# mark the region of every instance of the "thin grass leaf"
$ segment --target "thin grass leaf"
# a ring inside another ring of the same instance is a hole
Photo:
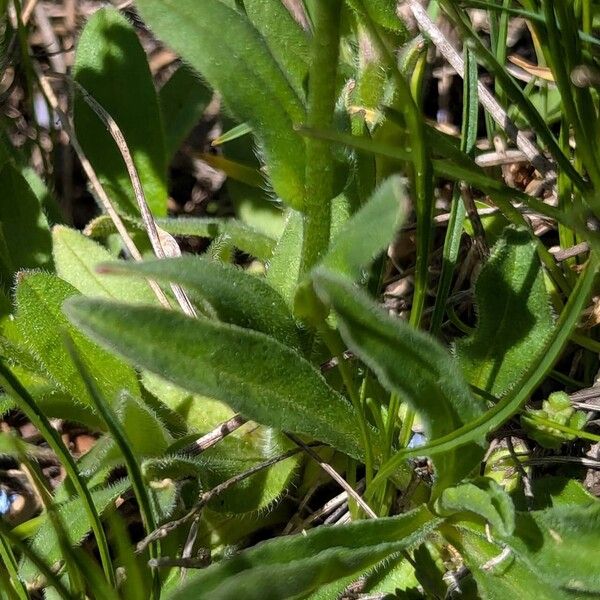
[[[53,572],[46,561],[36,553],[23,541],[13,534],[9,527],[0,518],[0,536],[12,546],[16,548],[19,552],[34,564],[49,586],[54,588],[61,598],[65,600],[77,600],[67,589],[61,581]]]
[[[453,194],[449,220],[443,250],[443,257],[442,266],[430,329],[435,336],[439,332],[445,312],[446,304],[450,291],[452,277],[457,264],[466,210],[460,195],[460,187],[456,186]],[[478,113],[478,82],[477,65],[470,51],[465,49],[465,72],[463,88],[463,118],[460,149],[469,156],[474,150],[477,137]]]
[[[150,495],[142,474],[140,465],[137,460],[126,432],[118,420],[89,373],[88,369],[73,342],[70,338],[66,338],[66,342],[69,353],[81,376],[95,405],[96,410],[103,418],[109,431],[120,450],[124,460],[132,487],[138,503],[146,535],[148,535],[155,530],[157,525]],[[161,557],[160,541],[150,545],[150,558]],[[160,579],[157,572],[154,572],[154,597],[160,597]]]
[[[30,597],[25,584],[18,575],[18,565],[10,544],[6,538],[0,533],[0,558],[1,558],[8,575],[10,578],[10,584],[16,597],[20,600],[29,600]]]
[[[0,360],[0,378],[5,388],[10,391],[13,396],[18,402],[19,407],[33,425],[37,427],[59,459],[79,496],[84,508],[87,521],[93,532],[97,542],[103,568],[106,576],[113,585],[115,581],[114,572],[108,549],[108,543],[89,489],[80,475],[76,464],[57,431],[51,425],[43,413],[41,413],[35,402],[28,392],[7,368],[2,360]],[[1,527],[0,533],[4,533]]]
[[[252,132],[252,129],[246,123],[242,123],[229,129],[220,135],[211,142],[211,146],[218,146],[237,139]]]

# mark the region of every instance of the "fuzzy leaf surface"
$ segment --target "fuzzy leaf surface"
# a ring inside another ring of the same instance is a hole
[[[595,501],[592,505],[582,506],[566,504],[540,511],[532,511],[528,513],[518,513],[514,535],[506,541],[516,554],[535,572],[558,588],[569,590],[575,593],[586,593],[600,594],[600,574],[597,568],[600,552],[597,542],[600,531],[600,501]]]
[[[57,274],[60,278],[69,283],[86,296],[91,296],[122,300],[134,303],[156,303],[156,298],[147,283],[134,277],[115,278],[99,273],[96,269],[97,265],[109,262],[118,264],[122,262],[115,259],[104,247],[73,229],[63,226],[55,226],[52,233],[54,260]]]
[[[225,236],[229,238],[235,247],[261,260],[269,259],[275,246],[275,240],[271,237],[236,219],[208,218],[187,218],[159,220],[159,225],[166,231],[174,235],[187,235],[214,238]]]
[[[460,527],[460,533],[448,537],[451,542],[460,552],[470,570],[477,584],[478,597],[484,600],[504,600],[508,598],[529,598],[534,590],[536,600],[585,600],[596,596],[571,592],[558,588],[550,583],[542,574],[530,568],[520,557],[512,555],[505,556],[504,560],[500,560],[503,549],[500,545],[487,540],[485,534]]]
[[[353,574],[358,575],[389,556],[420,543],[440,522],[424,506],[401,516],[356,522],[350,525],[331,527],[320,527],[302,535],[281,537],[258,545],[230,559],[221,561],[199,572],[173,593],[168,596],[169,600],[181,600],[192,597],[202,600],[233,600],[239,598],[239,591],[243,588],[245,597],[251,600],[281,600],[302,597],[324,585]]]
[[[404,220],[407,210],[403,179],[398,176],[393,176],[384,181],[362,208],[346,222],[334,239],[330,249],[321,262],[322,266],[334,272],[342,274],[354,280],[359,279],[362,268],[376,258],[379,253],[388,245]]]
[[[304,186],[304,145],[293,126],[303,121],[305,110],[303,104],[272,54],[266,41],[245,15],[229,7],[219,0],[140,0],[137,5],[143,18],[156,34],[176,51],[216,89],[222,94],[224,102],[239,122],[248,122],[262,146],[272,185],[278,195],[286,202],[298,209],[303,206]]]
[[[465,376],[470,383],[489,392],[498,398],[504,396],[527,369],[528,365],[543,349],[553,329],[553,318],[541,268],[534,243],[526,230],[508,227],[493,249],[492,254],[478,277],[475,290],[478,309],[478,325],[474,334],[456,342],[456,354]]]
[[[151,260],[136,263],[130,262],[110,263],[106,265],[110,272],[131,274],[164,282],[178,283],[191,292],[208,302],[215,311],[219,320],[264,333],[291,347],[299,347],[300,342],[295,323],[283,299],[262,279],[252,275],[237,267],[212,260],[193,256],[183,256],[175,259]]]
[[[291,209],[287,213],[284,229],[273,251],[273,255],[267,265],[266,281],[284,298],[288,306],[292,307],[295,290],[298,283],[300,270],[302,239],[302,214]]]
[[[61,309],[63,302],[69,297],[79,293],[71,285],[52,275],[41,273],[21,273],[18,277],[18,283],[16,293],[16,324],[30,352],[41,366],[44,373],[62,389],[68,392],[75,401],[87,404],[91,403],[87,390],[63,343],[63,335],[65,331],[70,335],[87,364],[92,365],[96,383],[108,400],[114,402],[121,390],[125,389],[135,393],[139,388],[137,377],[133,369],[121,360],[102,349],[88,339],[69,324]]]
[[[232,325],[204,320],[194,320],[177,313],[149,307],[132,306],[74,297],[66,303],[65,310],[71,320],[101,344],[117,352],[136,364],[190,391],[223,401],[247,417],[266,425],[313,437],[355,457],[361,457],[357,417],[350,405],[327,384],[319,372],[296,352],[264,334]],[[380,446],[373,434],[374,449]]]
[[[490,479],[481,479],[464,483],[444,490],[436,502],[436,511],[440,514],[446,516],[465,511],[474,513],[484,518],[501,536],[505,537],[513,533],[515,525],[515,513],[514,506],[510,497],[499,484]]]
[[[121,129],[139,174],[148,204],[155,216],[166,216],[167,188],[166,184],[167,166],[161,115],[157,96],[144,50],[132,25],[114,8],[105,8],[96,12],[87,23],[79,39],[74,68],[74,78],[112,117]],[[74,118],[77,136],[86,155],[94,167],[111,198],[115,200],[122,211],[134,215],[139,215],[131,183],[122,157],[112,137],[100,119],[88,105],[80,93],[75,93]]]
[[[399,393],[402,399],[409,403],[420,416],[425,427],[428,439],[433,440],[448,434],[484,413],[484,403],[473,397],[454,359],[439,343],[427,334],[413,328],[400,319],[390,317],[368,297],[348,280],[323,269],[318,269],[313,276],[316,291],[323,301],[335,310],[341,335],[351,350],[372,369],[383,386],[390,391]],[[470,472],[481,460],[485,440],[477,444],[473,443],[437,456],[433,459],[437,474],[436,485],[438,491],[458,482]]]
[[[300,98],[304,98],[304,81],[308,74],[309,56],[309,35],[300,26],[282,2],[273,2],[269,0],[244,0],[244,6],[246,13],[251,21],[264,38],[272,54]]]

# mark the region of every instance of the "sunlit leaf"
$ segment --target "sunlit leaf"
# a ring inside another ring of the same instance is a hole
[[[270,179],[277,194],[293,207],[302,208],[304,193],[304,144],[294,130],[294,125],[303,121],[305,107],[273,56],[266,41],[245,15],[216,0],[205,0],[199,3],[194,0],[140,0],[137,4],[143,18],[153,29],[156,35],[172,47],[217,90],[222,94],[224,102],[239,122],[248,122],[262,145]]]
[[[149,206],[156,216],[166,215],[166,153],[159,104],[144,50],[132,25],[114,8],[105,8],[96,12],[87,23],[79,39],[74,66],[74,78],[111,116],[122,131],[140,177]],[[103,123],[88,105],[80,93],[76,93],[74,107],[75,130],[83,149],[110,195],[125,213],[139,215],[131,183],[122,157],[113,139]]]
[[[243,552],[231,559],[222,561],[199,572],[192,577],[174,593],[168,596],[170,600],[181,600],[192,597],[202,600],[233,600],[239,598],[239,591],[243,588],[245,597],[249,600],[281,600],[301,597],[326,584],[350,575],[358,575],[388,557],[422,541],[439,523],[424,506],[404,515],[383,519],[360,521],[349,525],[333,527],[321,527],[302,535],[282,537],[261,544]]]
[[[349,404],[328,386],[320,374],[295,351],[261,333],[222,323],[188,318],[178,313],[146,307],[130,306],[74,297],[64,306],[69,318],[100,343],[120,353],[138,366],[145,368],[191,391],[223,401],[246,416],[262,424],[310,436],[333,446],[353,456],[361,457],[359,430],[357,417]],[[376,449],[379,445],[374,434],[372,442]]]

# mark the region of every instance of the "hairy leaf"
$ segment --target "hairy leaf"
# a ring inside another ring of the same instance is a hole
[[[472,384],[498,397],[504,396],[519,379],[530,363],[542,351],[553,328],[553,318],[541,268],[534,243],[526,230],[508,227],[495,246],[476,283],[476,296],[479,315],[477,329],[473,335],[456,343],[456,353],[466,378]]]
[[[131,24],[116,9],[106,8],[96,12],[86,24],[78,44],[74,68],[74,78],[111,116],[122,131],[140,177],[147,201],[154,215],[161,216],[166,214],[166,155],[162,124],[158,101],[145,53]],[[139,214],[132,187],[123,159],[113,139],[100,119],[88,105],[80,93],[76,93],[74,107],[75,130],[83,149],[110,195],[124,212],[135,215]]]
[[[165,282],[177,283],[207,301],[215,311],[221,321],[262,332],[292,347],[299,347],[300,342],[295,323],[283,299],[264,280],[250,274],[240,268],[215,261],[193,256],[184,256],[174,259],[150,260],[139,263],[128,262],[110,263],[105,268],[110,272],[132,274]]]
[[[282,600],[288,598],[299,598],[324,585],[352,574],[358,575],[388,557],[422,541],[439,523],[424,506],[401,516],[356,522],[349,525],[333,527],[320,527],[302,535],[282,537],[258,545],[230,559],[221,561],[199,572],[169,596],[169,600],[178,600],[193,597],[199,600],[233,600],[238,598],[241,588],[247,600]]]
[[[356,457],[361,457],[357,417],[350,405],[328,386],[320,374],[296,352],[264,334],[234,326],[205,320],[194,320],[177,313],[148,307],[129,306],[81,298],[73,298],[66,303],[65,309],[70,319],[100,343],[118,352],[139,366],[147,369],[191,391],[223,401],[246,416],[262,424],[311,436]],[[380,447],[373,434],[373,446]]]
[[[484,404],[473,397],[454,360],[432,337],[411,327],[400,319],[390,317],[370,299],[349,281],[320,268],[313,276],[317,293],[325,303],[331,305],[335,310],[341,335],[351,350],[357,354],[375,373],[384,387],[398,394],[418,412],[426,429],[428,438],[432,440],[442,437],[481,415],[485,408]],[[439,491],[461,480],[478,464],[483,454],[483,440],[478,444],[471,444],[435,457],[434,461],[437,475],[436,486]]]
[[[186,218],[184,219],[176,219],[160,220],[159,225],[166,231],[174,235],[188,235],[213,238],[223,235],[229,237],[235,247],[262,260],[267,260],[271,255],[275,246],[275,242],[273,238],[235,219],[209,218]]]
[[[64,528],[73,544],[79,544],[89,530],[89,522],[82,499],[75,496],[59,506],[58,512],[64,522],[68,527]],[[32,549],[45,559],[51,565],[63,558],[59,541],[55,530],[50,520],[46,519],[32,541]],[[112,485],[96,489],[91,491],[91,496],[99,514],[103,513],[116,499],[130,487],[130,483],[126,478]],[[20,571],[22,578],[29,579],[38,575],[38,569],[28,561],[24,561],[21,565]]]
[[[505,540],[516,554],[534,571],[557,587],[567,589],[577,593],[589,592],[600,595],[600,574],[595,566],[600,558],[600,550],[597,541],[600,531],[600,502],[596,501],[589,506],[563,505],[544,510],[517,514],[515,535]]]
[[[52,232],[54,261],[57,275],[85,295],[116,299],[130,302],[154,304],[156,299],[147,283],[136,278],[130,277],[118,279],[101,274],[95,269],[99,264],[109,262],[119,264],[105,248],[73,229],[62,226],[55,226]]]
[[[272,0],[244,0],[244,6],[246,13],[256,28],[263,36],[272,54],[289,80],[298,96],[304,98],[304,81],[308,74],[309,54],[309,36],[302,29],[282,2],[272,2]]]
[[[470,482],[466,482],[455,487],[445,489],[436,502],[436,510],[441,515],[448,516],[460,512],[471,512],[483,517],[503,538],[513,533],[515,525],[515,513],[514,506],[510,497],[499,484],[490,479],[481,479]]]
[[[192,129],[199,121],[212,98],[213,93],[191,69],[184,65],[179,68],[161,88],[159,94],[159,101],[164,124],[166,161],[170,161]]]
[[[554,586],[535,570],[531,569],[520,557],[516,557],[503,549],[501,545],[487,540],[485,534],[460,527],[460,533],[456,530],[450,535],[446,536],[454,547],[458,549],[470,570],[477,584],[478,596],[484,600],[504,600],[508,598],[529,598],[534,590],[536,600],[568,600],[585,599],[590,596],[571,593]]]
[[[292,307],[295,290],[299,280],[302,239],[302,215],[298,212],[290,209],[287,214],[284,229],[273,252],[272,258],[268,261],[266,280],[285,300],[288,305]]]
[[[140,0],[137,4],[142,16],[158,36],[171,46],[216,89],[222,94],[224,102],[238,120],[249,124],[262,145],[270,179],[277,194],[293,207],[302,208],[304,193],[304,144],[293,129],[294,125],[302,122],[305,113],[303,104],[272,55],[266,42],[245,15],[230,8],[218,0],[204,0],[200,3],[195,0]]]
[[[90,400],[86,389],[63,343],[63,337],[65,330],[72,337],[80,353],[88,364],[93,366],[96,382],[109,401],[114,402],[121,390],[125,389],[134,392],[139,389],[136,375],[134,370],[115,357],[93,343],[71,326],[61,311],[61,306],[65,299],[78,293],[72,286],[55,276],[42,273],[21,273],[18,277],[18,283],[16,293],[17,317],[17,326],[27,344],[28,348],[49,378],[61,388],[69,393],[75,401],[89,404]]]
[[[348,220],[333,240],[330,249],[322,260],[321,265],[331,271],[342,274],[355,280],[360,278],[362,268],[370,263],[390,242],[404,220],[407,209],[407,205],[404,193],[404,182],[400,176],[392,176],[385,181],[361,209]]]

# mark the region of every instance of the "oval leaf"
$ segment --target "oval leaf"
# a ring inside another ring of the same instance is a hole
[[[478,277],[475,290],[478,310],[478,323],[476,331],[470,337],[455,342],[456,354],[465,376],[469,382],[499,398],[506,394],[543,349],[553,329],[553,317],[535,244],[527,230],[508,227],[494,247],[491,255]]]
[[[252,275],[237,267],[206,259],[193,256],[183,256],[176,259],[150,260],[139,263],[128,262],[108,263],[103,270],[114,273],[129,273],[165,282],[177,283],[206,300],[215,311],[220,320],[267,334],[284,343],[296,348],[301,345],[295,323],[283,299],[264,280]]]
[[[351,406],[327,384],[319,372],[296,352],[264,334],[217,322],[191,319],[177,313],[149,307],[139,307],[73,297],[63,307],[69,318],[100,343],[116,351],[136,364],[190,391],[223,401],[245,416],[265,425],[313,437],[357,458],[362,455],[357,417]],[[378,443],[374,434],[372,442],[377,449]]]
[[[148,204],[155,216],[165,216],[167,195],[166,178],[167,171],[165,146],[159,105],[145,53],[132,26],[116,9],[108,8],[97,11],[86,24],[78,44],[74,68],[74,78],[111,116],[121,129],[139,174]],[[83,149],[109,193],[123,212],[135,215],[139,214],[132,187],[123,159],[112,137],[103,123],[77,92],[74,103],[74,117],[76,133]]]
[[[340,333],[347,344],[375,373],[384,387],[391,391],[396,392],[418,412],[426,429],[428,438],[434,440],[451,432],[481,415],[486,407],[473,397],[455,362],[449,353],[430,336],[413,328],[399,318],[392,318],[349,281],[320,268],[314,275],[315,288],[322,300],[335,309]],[[470,444],[461,448],[435,457],[436,475],[436,488],[440,490],[461,480],[478,464],[483,454],[483,439],[481,445]]]
[[[138,0],[137,5],[143,18],[153,29],[155,33],[175,50],[215,88],[222,94],[224,101],[239,122],[247,122],[263,146],[269,177],[277,194],[297,210],[303,206],[304,186],[304,144],[294,130],[294,125],[302,122],[305,114],[304,106],[271,53],[267,43],[244,14],[235,10],[218,0]]]

